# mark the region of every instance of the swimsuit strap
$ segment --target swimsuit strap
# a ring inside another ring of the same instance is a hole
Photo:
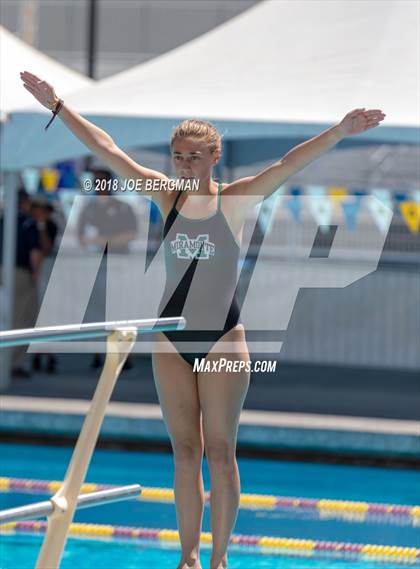
[[[178,194],[174,201],[174,202],[167,216],[164,224],[163,233],[163,238],[165,239],[169,231],[176,219],[178,215],[178,210],[176,209],[176,205],[181,195],[182,191],[178,191]],[[171,217],[173,217],[173,218],[171,222]]]
[[[179,212],[178,211],[176,207],[177,204],[180,198],[182,193],[183,193],[181,189],[180,191],[179,189],[178,194],[175,199],[171,209],[170,212],[174,214],[175,218],[177,217]],[[169,218],[169,215],[168,216]]]
[[[179,192],[166,219],[165,225],[168,220],[170,215],[174,214],[175,218],[171,224],[172,225],[178,215],[179,211],[175,208],[183,191],[179,191]],[[217,211],[220,211],[221,197],[222,186],[221,182],[218,182],[218,188],[217,207]],[[165,230],[165,235],[166,237],[166,233],[169,231],[169,227],[166,232]]]
[[[178,194],[176,198],[172,207],[175,208],[175,206],[176,206],[179,199],[182,193],[182,190],[178,190]]]
[[[222,183],[220,182],[218,182],[218,189],[217,206],[217,211],[220,211],[221,196],[222,188]]]

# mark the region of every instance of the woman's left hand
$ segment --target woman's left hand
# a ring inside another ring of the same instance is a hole
[[[347,136],[359,134],[367,130],[378,126],[384,119],[386,115],[379,109],[368,110],[364,109],[356,109],[348,113],[337,126],[343,136]]]

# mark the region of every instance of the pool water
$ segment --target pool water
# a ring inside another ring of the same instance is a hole
[[[149,542],[140,542],[133,543],[97,541],[72,538],[67,544],[59,569],[175,569],[179,561],[179,549],[164,547],[166,548],[152,547]],[[405,565],[390,563],[384,563],[369,561],[357,561],[321,558],[304,558],[280,555],[271,555],[239,551],[232,548],[229,550],[228,563],[229,569],[383,569],[400,569]],[[42,542],[40,536],[24,535],[15,535],[4,539],[0,551],[1,569],[33,569]],[[200,556],[203,569],[208,568],[210,561],[210,552],[209,548],[202,548]]]
[[[413,505],[420,503],[420,472],[413,470],[319,464],[285,461],[239,458],[242,492],[313,498],[325,498]],[[292,538],[416,547],[420,547],[420,530],[409,525],[396,525],[367,522],[352,523],[341,520],[321,520],[276,510],[239,510],[234,534],[279,536]],[[84,569],[124,569],[145,567],[174,568],[179,559],[178,546],[171,548],[148,542],[97,541],[71,538],[66,547],[61,567]],[[96,450],[87,477],[87,481],[106,484],[124,484],[139,483],[145,486],[172,487],[172,455],[161,453]],[[8,477],[54,480],[62,479],[72,452],[71,448],[28,445],[0,444],[1,475]],[[94,523],[172,529],[176,529],[175,505],[131,500],[82,510],[76,514],[75,522]],[[281,567],[285,569],[313,567],[361,569],[398,566],[393,564],[337,559],[287,557],[283,555],[263,555],[231,546],[229,550],[229,568],[247,568]],[[22,569],[33,566],[42,539],[37,535],[12,535],[3,538],[0,553],[1,569]],[[0,510],[45,499],[38,495],[6,493],[0,495]],[[209,510],[206,506],[203,521],[203,531],[210,531]],[[203,567],[208,567],[210,550],[203,545],[202,557]],[[210,489],[208,468],[204,460],[204,481],[206,490]],[[88,565],[81,564],[84,559],[89,559]]]

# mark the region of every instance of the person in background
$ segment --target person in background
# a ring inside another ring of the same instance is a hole
[[[16,228],[16,250],[14,284],[14,300],[12,329],[33,328],[35,325],[38,302],[37,301],[37,283],[42,260],[42,250],[36,225],[30,214],[31,204],[29,196],[22,187],[18,191],[18,212]],[[24,366],[24,357],[28,346],[20,346],[12,349],[12,378],[21,379],[26,379],[30,378],[30,373]],[[3,230],[3,219],[0,219],[0,241],[2,240]],[[2,254],[3,247],[1,242],[0,255]],[[0,269],[0,282],[2,279],[2,273]],[[4,260],[0,258],[0,266]]]
[[[52,218],[54,211],[54,207],[42,198],[33,198],[31,206],[31,215],[36,224],[39,235],[40,243],[44,259],[52,256],[58,231],[58,226]],[[40,278],[38,282],[38,296],[40,303],[48,281],[49,275],[43,270]],[[46,358],[46,372],[53,374],[56,370],[56,359],[53,354],[45,354]],[[41,370],[42,365],[42,354],[36,353],[32,361],[32,368],[35,372]]]
[[[113,197],[111,189],[113,177],[109,171],[104,169],[92,170],[95,180],[94,187],[103,188],[99,191],[95,191],[95,196],[81,212],[78,222],[77,230],[79,241],[83,249],[97,249],[101,250],[106,246],[105,252],[97,278],[97,297],[103,315],[99,320],[105,320],[106,276],[106,257],[109,249],[113,254],[129,254],[129,243],[137,237],[137,221],[133,210],[129,204]],[[100,354],[94,354],[91,367],[98,368],[103,364]],[[133,366],[130,356],[126,361],[124,369],[129,369]]]

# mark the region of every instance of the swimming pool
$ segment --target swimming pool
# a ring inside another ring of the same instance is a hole
[[[413,505],[420,503],[420,472],[413,470],[391,469],[238,458],[242,484],[241,492],[319,499],[348,500]],[[370,519],[325,519],[312,515],[308,509],[240,509],[234,535],[265,536],[350,543],[387,545],[420,548],[419,529],[402,516],[397,524]],[[80,538],[70,538],[66,548],[61,567],[94,568],[175,567],[179,556],[177,543],[164,542],[160,544],[149,540],[89,540]],[[163,453],[129,452],[99,449],[95,452],[87,477],[87,481],[105,484],[124,484],[137,483],[149,487],[172,487],[172,456]],[[34,445],[1,444],[0,448],[1,458],[1,475],[6,477],[59,480],[63,477],[72,449]],[[173,503],[132,500],[125,502],[81,510],[75,516],[77,522],[148,528],[176,529],[175,509]],[[229,550],[229,567],[252,568],[266,567],[303,568],[307,567],[346,568],[392,567],[394,563],[386,563],[345,559],[332,559],[314,554],[311,550],[301,552],[306,558],[284,555],[284,551],[270,554],[268,549],[262,554],[258,548],[232,545]],[[19,533],[2,536],[2,569],[23,569],[33,566],[41,541],[39,536]],[[38,494],[8,492],[0,494],[0,508],[3,509],[41,500]],[[210,553],[209,545],[204,543],[202,547],[203,566],[207,566]],[[209,511],[206,506],[203,521],[203,532],[210,531]],[[209,490],[209,472],[204,461],[204,487]]]

